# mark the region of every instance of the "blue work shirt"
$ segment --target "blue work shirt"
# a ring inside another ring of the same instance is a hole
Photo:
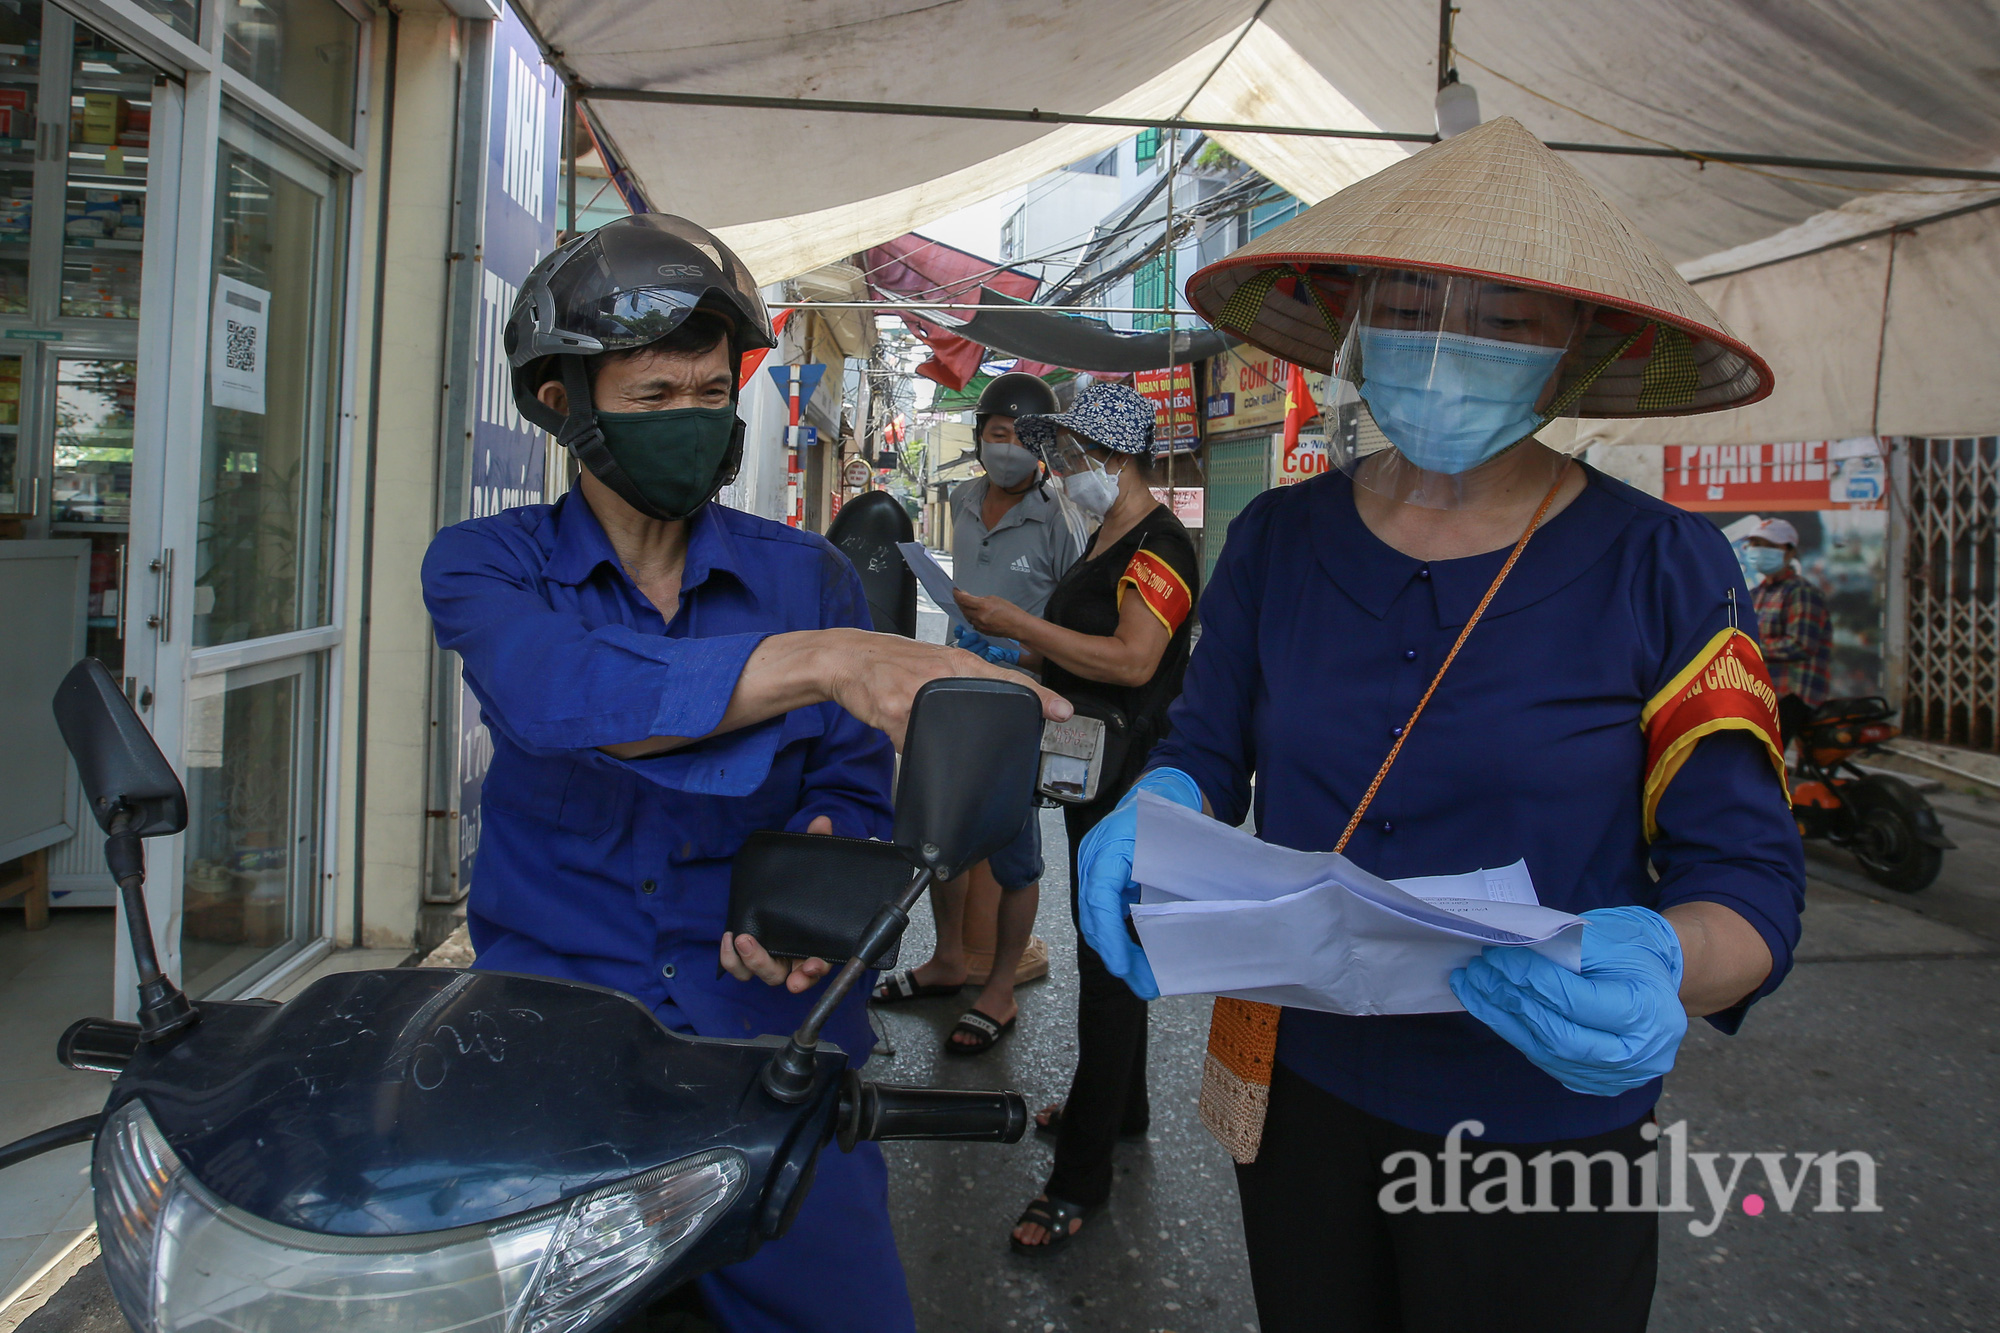
[[[628,578],[590,506],[574,491],[553,506],[529,506],[456,525],[437,533],[423,563],[423,587],[440,646],[457,652],[493,739],[467,918],[480,967],[585,981],[632,994],[674,1027],[717,1038],[793,1031],[815,998],[718,973],[733,856],[756,829],[801,830],[824,814],[841,837],[890,837],[893,752],[887,737],[831,702],[814,705],[660,756],[625,762],[595,748],[657,736],[703,736],[719,724],[747,658],[768,634],[870,624],[863,588],[850,563],[822,538],[711,503],[691,518],[679,607],[669,624]],[[827,1025],[826,1034],[860,1064],[873,1045],[860,984]]]
[[[1659,801],[1657,840],[1644,837],[1641,794],[1648,746],[1640,712],[1733,616],[1746,634],[1756,628],[1730,546],[1710,522],[1587,469],[1585,490],[1535,534],[1433,695],[1344,853],[1362,868],[1391,879],[1502,867],[1524,858],[1542,904],[1568,911],[1713,900],[1743,915],[1770,947],[1774,968],[1751,1000],[1772,990],[1789,970],[1803,902],[1802,844],[1767,750],[1741,730],[1704,737]],[[1235,519],[1200,608],[1204,629],[1164,741],[1149,762],[1192,774],[1221,820],[1240,824],[1253,798],[1259,837],[1296,850],[1331,850],[1391,745],[1508,554],[1503,550],[1461,559],[1422,562],[1388,547],[1360,521],[1349,478],[1337,472],[1260,496]],[[1349,1017],[1287,1007],[1279,1028],[1279,1063],[1360,1109],[1412,1129],[1441,1135],[1462,1118],[1483,1120],[1487,1141],[1533,1142],[1597,1134],[1632,1123],[1656,1102],[1660,1081],[1612,1098],[1570,1092],[1468,1013]],[[1733,1032],[1744,1005],[1711,1020]]]

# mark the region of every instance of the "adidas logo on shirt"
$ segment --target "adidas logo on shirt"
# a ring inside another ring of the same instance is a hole
[[[1022,554],[1017,556],[1009,567],[1013,571],[1032,575],[1033,569],[1026,555]]]

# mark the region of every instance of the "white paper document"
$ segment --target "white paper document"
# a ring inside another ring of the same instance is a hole
[[[953,580],[919,542],[898,542],[897,547],[929,597],[955,624],[966,624],[953,596]]]
[[[1162,994],[1211,993],[1274,1004],[1355,1015],[1461,1011],[1446,979],[1488,945],[1531,948],[1572,971],[1580,971],[1581,917],[1540,906],[1524,861],[1502,868],[1392,882],[1365,872],[1340,855],[1281,848],[1144,791],[1138,797],[1134,877],[1142,892],[1132,916]]]

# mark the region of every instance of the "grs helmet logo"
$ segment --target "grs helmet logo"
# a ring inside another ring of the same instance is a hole
[[[689,264],[664,264],[657,267],[656,272],[661,276],[671,278],[698,278],[704,275],[702,266]]]

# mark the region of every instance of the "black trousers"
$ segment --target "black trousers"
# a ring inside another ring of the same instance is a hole
[[[1646,1327],[1656,1275],[1658,1222],[1657,1212],[1572,1212],[1574,1172],[1563,1165],[1548,1170],[1547,1199],[1565,1212],[1384,1211],[1378,1200],[1384,1185],[1416,1174],[1407,1160],[1385,1173],[1390,1154],[1410,1150],[1429,1158],[1430,1203],[1446,1203],[1440,1152],[1446,1141],[1368,1115],[1281,1067],[1276,1070],[1258,1161],[1237,1168],[1251,1275],[1262,1333],[1568,1333],[1636,1333]],[[1642,1122],[1592,1138],[1513,1147],[1522,1164],[1524,1201],[1536,1203],[1533,1158],[1544,1151],[1616,1152],[1629,1162],[1656,1147],[1639,1136]],[[1607,1163],[1591,1171],[1590,1198],[1601,1209],[1612,1201],[1611,1172]],[[1504,1174],[1497,1162],[1480,1174],[1463,1165],[1461,1200],[1469,1202],[1476,1182]],[[1505,1145],[1468,1138],[1460,1143],[1474,1157]],[[1408,1203],[1415,1190],[1407,1187],[1398,1201]]]
[[[1077,1026],[1078,1062],[1059,1126],[1053,1169],[1045,1191],[1053,1197],[1090,1207],[1103,1203],[1111,1194],[1114,1149],[1118,1135],[1143,1133],[1149,1123],[1150,1110],[1146,1082],[1147,1007],[1103,962],[1078,929],[1077,956],[1080,978]],[[1072,919],[1077,920],[1077,849],[1084,835],[1109,811],[1113,802],[1103,801],[1088,807],[1067,806],[1064,812],[1069,844]]]

